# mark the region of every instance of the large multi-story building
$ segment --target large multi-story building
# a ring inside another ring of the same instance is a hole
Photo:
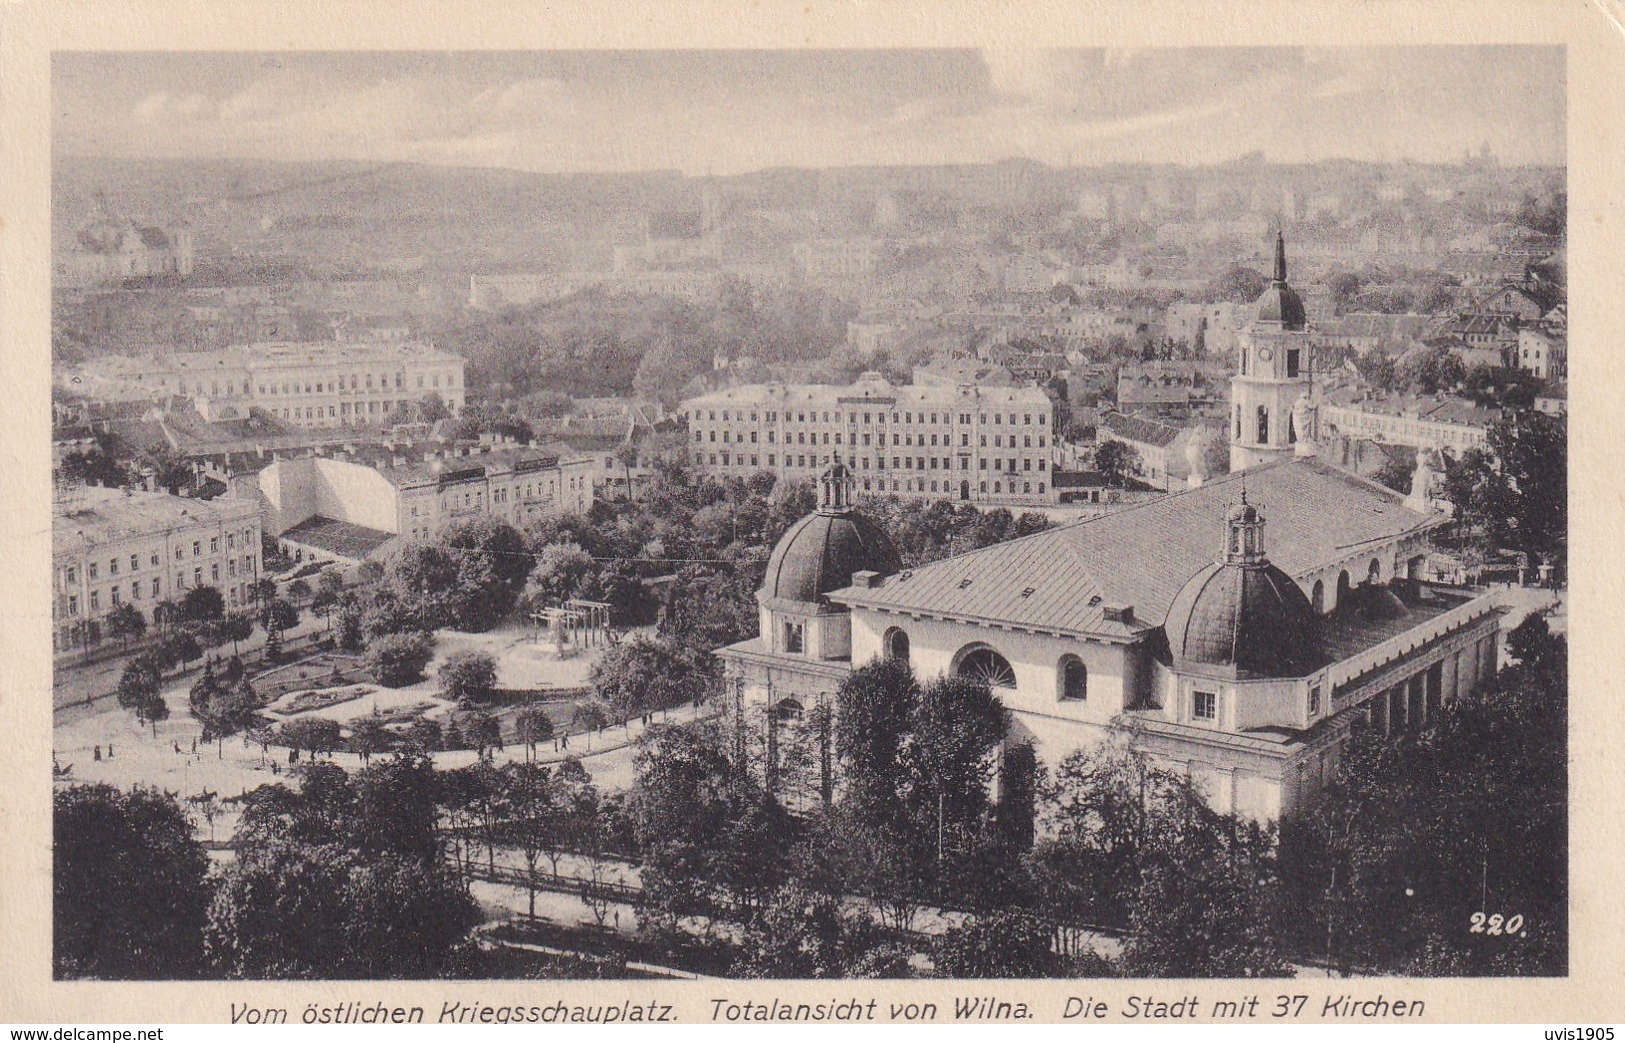
[[[1352,399],[1345,393],[1332,392],[1318,404],[1318,421],[1322,431],[1347,437],[1429,449],[1448,449],[1458,457],[1468,449],[1487,446],[1489,428],[1499,416],[1498,412],[1463,399],[1446,396],[1391,395],[1381,398]]]
[[[110,356],[86,364],[83,371],[65,371],[63,377],[93,386],[108,382],[141,388],[157,396],[183,396],[192,400],[206,420],[240,419],[256,408],[296,426],[326,428],[383,425],[398,406],[417,403],[434,393],[454,412],[465,403],[464,360],[459,356],[412,342],[280,342],[240,346],[218,351],[175,353],[153,358]]]
[[[1020,505],[1055,502],[1051,471],[1054,448],[1054,407],[1041,388],[921,385],[894,386],[876,374],[866,374],[851,386],[766,384],[738,386],[689,400],[680,407],[688,423],[691,459],[699,471],[744,476],[764,469],[791,480],[814,478],[837,460],[851,468],[860,494],[949,497],[965,501]]]
[[[483,447],[411,461],[396,457],[383,466],[320,455],[275,461],[255,475],[265,531],[298,556],[352,565],[381,554],[401,539],[425,539],[443,524],[484,515],[518,526],[549,514],[584,513],[592,506],[594,459],[587,455],[565,456],[541,449]]]
[[[261,524],[254,500],[224,497],[206,501],[153,492],[78,487],[55,506],[53,521],[53,649],[61,652],[105,637],[104,617],[123,604],[133,605],[149,619],[160,602],[177,602],[195,587],[212,586],[220,591],[228,609],[249,604],[250,587],[261,571]]]

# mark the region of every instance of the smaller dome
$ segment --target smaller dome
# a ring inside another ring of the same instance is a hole
[[[1307,325],[1306,313],[1302,299],[1288,284],[1284,240],[1284,236],[1278,232],[1275,248],[1274,275],[1271,283],[1257,301],[1255,307],[1255,320],[1261,324],[1276,325],[1286,331],[1304,331]]]
[[[788,530],[770,555],[765,580],[758,594],[758,600],[821,604],[825,594],[850,585],[853,573],[867,570],[885,575],[897,572],[901,568],[900,557],[888,536],[878,525],[854,511],[838,514],[819,511],[802,518]]]
[[[1175,669],[1193,669],[1194,673],[1220,673],[1241,679],[1264,677],[1300,677],[1313,671],[1318,663],[1315,610],[1293,579],[1272,564],[1244,565],[1216,561],[1191,577],[1172,601],[1163,625]]]
[[[1214,562],[1194,575],[1175,597],[1165,618],[1164,629],[1175,669],[1220,673],[1240,679],[1301,677],[1319,666],[1317,647],[1318,618],[1304,593],[1291,578],[1273,565]]]
[[[1285,283],[1272,283],[1258,300],[1256,318],[1258,322],[1281,326],[1286,331],[1303,331],[1307,324],[1305,307],[1298,293]]]
[[[1243,500],[1230,510],[1229,521],[1233,523],[1257,524],[1260,520],[1257,508]]]
[[[826,607],[823,595],[850,585],[854,572],[871,571],[887,576],[901,569],[901,558],[886,532],[852,507],[854,479],[849,469],[838,461],[820,477],[820,505],[818,510],[792,525],[776,545],[770,557],[764,582],[757,595],[759,602],[771,606],[774,602]]]

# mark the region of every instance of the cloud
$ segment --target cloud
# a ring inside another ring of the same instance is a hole
[[[144,96],[134,107],[133,114],[136,119],[145,124],[156,125],[167,125],[196,123],[213,118],[216,113],[216,107],[212,100],[200,94],[195,93],[178,95],[160,91]]]
[[[54,133],[68,154],[467,163],[546,170],[665,168],[728,173],[779,165],[978,162],[1019,155],[1057,164],[1081,154],[1092,160],[1159,158],[1212,163],[1260,148],[1272,156],[1453,156],[1485,139],[1508,161],[1562,161],[1562,52],[1535,48],[1227,48],[1068,50],[993,46],[972,51],[502,53],[487,55],[390,53],[174,56],[81,56],[53,61]]]

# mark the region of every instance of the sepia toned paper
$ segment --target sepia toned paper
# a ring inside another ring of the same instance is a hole
[[[1015,3],[590,3],[583,6],[395,3],[206,5],[157,1],[139,5],[21,4],[0,12],[0,379],[6,406],[0,410],[0,572],[10,583],[0,607],[0,834],[6,841],[0,861],[0,1022],[102,1024],[223,1023],[256,1011],[285,1011],[292,1024],[308,1009],[423,1008],[425,1022],[482,1023],[484,1008],[613,1009],[619,1018],[694,1022],[767,1021],[745,1006],[810,1003],[847,1011],[826,1021],[955,1021],[956,1000],[973,1021],[1339,1023],[1373,1021],[1584,1023],[1622,1020],[1620,931],[1625,925],[1620,754],[1625,728],[1620,706],[1616,593],[1625,581],[1615,399],[1625,386],[1625,309],[1619,285],[1625,262],[1625,10],[1604,0],[1498,0],[1474,4],[1437,2]],[[1573,331],[1570,580],[1570,935],[1568,976],[1548,979],[1438,979],[1308,978],[1262,981],[761,981],[101,982],[53,980],[51,960],[51,427],[52,56],[64,52],[342,52],[803,50],[961,48],[1019,55],[1039,48],[1554,46],[1565,55],[1569,310]],[[1421,1014],[1362,1018],[1360,1004],[1380,999]]]

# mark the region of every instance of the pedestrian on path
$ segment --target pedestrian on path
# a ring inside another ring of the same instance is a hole
[[[99,762],[102,760],[102,753],[101,746],[98,744],[94,746],[93,755],[94,761]]]

